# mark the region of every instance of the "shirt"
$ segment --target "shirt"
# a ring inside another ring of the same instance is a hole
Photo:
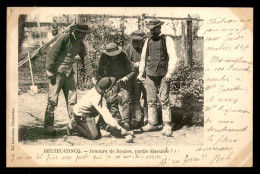
[[[78,103],[74,105],[73,110],[77,117],[78,116],[85,116],[92,113],[95,108],[102,116],[107,124],[113,127],[117,127],[119,126],[117,121],[113,118],[107,107],[107,104],[105,99],[103,97],[102,103],[102,107],[98,104],[101,98],[101,95],[97,92],[95,88],[93,88],[87,92],[81,99]]]
[[[167,73],[172,74],[173,74],[177,63],[177,56],[175,50],[175,46],[174,42],[171,37],[167,36],[166,37],[166,46],[169,59],[168,62],[168,68]],[[146,62],[145,63],[146,58],[146,54],[148,41],[150,39],[146,39],[143,47],[141,55],[141,59],[139,67],[139,73],[142,74],[143,74],[145,70],[145,66]]]

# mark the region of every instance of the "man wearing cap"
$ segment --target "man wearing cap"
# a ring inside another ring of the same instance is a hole
[[[169,99],[170,85],[170,81],[174,72],[177,61],[177,58],[175,50],[175,46],[173,40],[168,36],[161,34],[161,25],[165,23],[157,19],[153,19],[146,24],[146,28],[150,29],[151,37],[145,41],[141,56],[138,79],[141,79],[144,73],[144,69],[146,72],[146,77],[148,109],[148,124],[142,128],[144,132],[145,131],[154,131],[158,130],[158,118],[156,105],[157,101],[156,97],[157,93],[160,96],[158,96],[162,106],[162,110],[163,126],[162,133],[164,136],[166,131],[172,131],[172,121],[170,103]]]
[[[93,140],[101,138],[100,130],[95,119],[99,114],[102,116],[106,124],[115,129],[120,131],[121,135],[127,135],[128,132],[118,124],[117,120],[115,120],[110,112],[108,107],[107,102],[113,102],[113,100],[117,100],[117,95],[116,91],[110,93],[114,88],[117,80],[113,77],[104,77],[97,83],[95,87],[88,91],[81,99],[77,104],[75,104],[73,108],[74,112],[75,123],[73,125],[74,130],[81,136],[85,137],[85,138]]]
[[[56,132],[54,126],[54,111],[58,103],[58,97],[61,89],[63,90],[64,96],[66,101],[68,114],[71,121],[73,122],[74,118],[72,109],[74,105],[77,101],[77,96],[75,82],[73,75],[73,64],[75,61],[74,57],[78,54],[84,64],[84,59],[86,55],[86,49],[85,45],[83,41],[87,34],[91,32],[90,28],[86,24],[82,24],[78,23],[80,24],[76,24],[70,28],[70,33],[65,33],[60,36],[49,50],[47,54],[46,61],[46,69],[47,77],[50,81],[49,86],[48,102],[45,114],[44,127],[47,134],[54,135]],[[87,62],[87,75],[92,76],[93,72],[90,60],[86,58]],[[69,130],[72,129],[71,124],[69,124]]]
[[[137,129],[147,122],[148,115],[147,106],[146,91],[144,85],[145,79],[140,80],[136,79],[137,76],[139,72],[139,67],[142,49],[144,42],[145,33],[143,31],[137,30],[131,34],[131,43],[130,43],[126,46],[125,51],[127,54],[133,68],[135,72],[135,76],[133,77],[132,84],[131,83],[133,97],[132,104],[132,120],[130,124],[131,129]],[[144,101],[143,113],[143,117],[141,117],[142,113],[141,114],[141,109],[140,100],[141,94],[142,94]]]
[[[119,111],[116,107],[117,103],[112,103],[113,116],[117,118],[118,121],[125,129],[130,130],[130,124],[129,126],[130,118],[130,108],[131,100],[132,100],[130,95],[131,89],[131,81],[134,75],[134,71],[132,69],[130,62],[127,57],[126,53],[119,48],[117,44],[113,43],[109,43],[100,58],[99,65],[97,70],[97,74],[98,78],[106,77],[110,76],[115,77],[116,80],[120,87],[118,97],[119,95],[119,103],[122,107],[122,111],[121,116]]]

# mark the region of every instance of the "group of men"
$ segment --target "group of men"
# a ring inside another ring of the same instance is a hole
[[[123,135],[127,135],[130,130],[139,129],[145,132],[152,131],[158,131],[159,122],[157,112],[157,95],[161,103],[163,126],[162,133],[164,136],[166,131],[172,131],[172,123],[170,103],[169,99],[170,83],[177,61],[173,39],[168,36],[161,34],[161,26],[165,23],[157,19],[152,19],[145,25],[150,31],[151,37],[145,39],[145,33],[138,30],[132,33],[132,41],[123,51],[116,43],[109,43],[100,58],[97,73],[94,72],[91,62],[87,56],[84,39],[91,30],[86,24],[77,24],[70,28],[70,32],[60,36],[48,52],[46,62],[47,77],[50,79],[49,88],[48,102],[45,115],[44,127],[47,134],[55,134],[54,121],[54,110],[58,103],[58,97],[61,89],[63,90],[66,101],[68,113],[71,121],[67,129],[68,134],[76,133],[79,135],[89,139],[98,139],[103,136],[99,129],[103,125],[106,131],[112,133],[116,131]],[[85,64],[87,76],[91,77],[95,87],[90,90],[77,102],[77,96],[73,69],[74,57],[78,54]],[[144,100],[143,108],[141,106],[140,101],[141,95]]]

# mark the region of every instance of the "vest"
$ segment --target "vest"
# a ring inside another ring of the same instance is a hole
[[[164,51],[166,50],[165,37],[162,35],[159,40],[155,40],[157,41],[150,39],[148,40],[147,51],[146,70],[147,75],[156,77],[161,76],[165,76],[167,72],[167,67],[168,61],[167,56],[168,56],[166,52]]]

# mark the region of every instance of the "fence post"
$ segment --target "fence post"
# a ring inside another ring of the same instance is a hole
[[[38,30],[40,42],[40,47],[42,47],[42,41],[41,34],[41,30],[39,18],[39,13],[37,17]]]
[[[140,23],[141,21],[140,27],[142,28],[140,28],[144,33],[144,24],[145,18],[145,14],[142,14],[141,19],[141,20]]]
[[[187,57],[188,63],[191,67],[193,66],[192,57],[192,41],[193,43],[192,36],[192,20],[190,19],[186,21],[187,25]]]

